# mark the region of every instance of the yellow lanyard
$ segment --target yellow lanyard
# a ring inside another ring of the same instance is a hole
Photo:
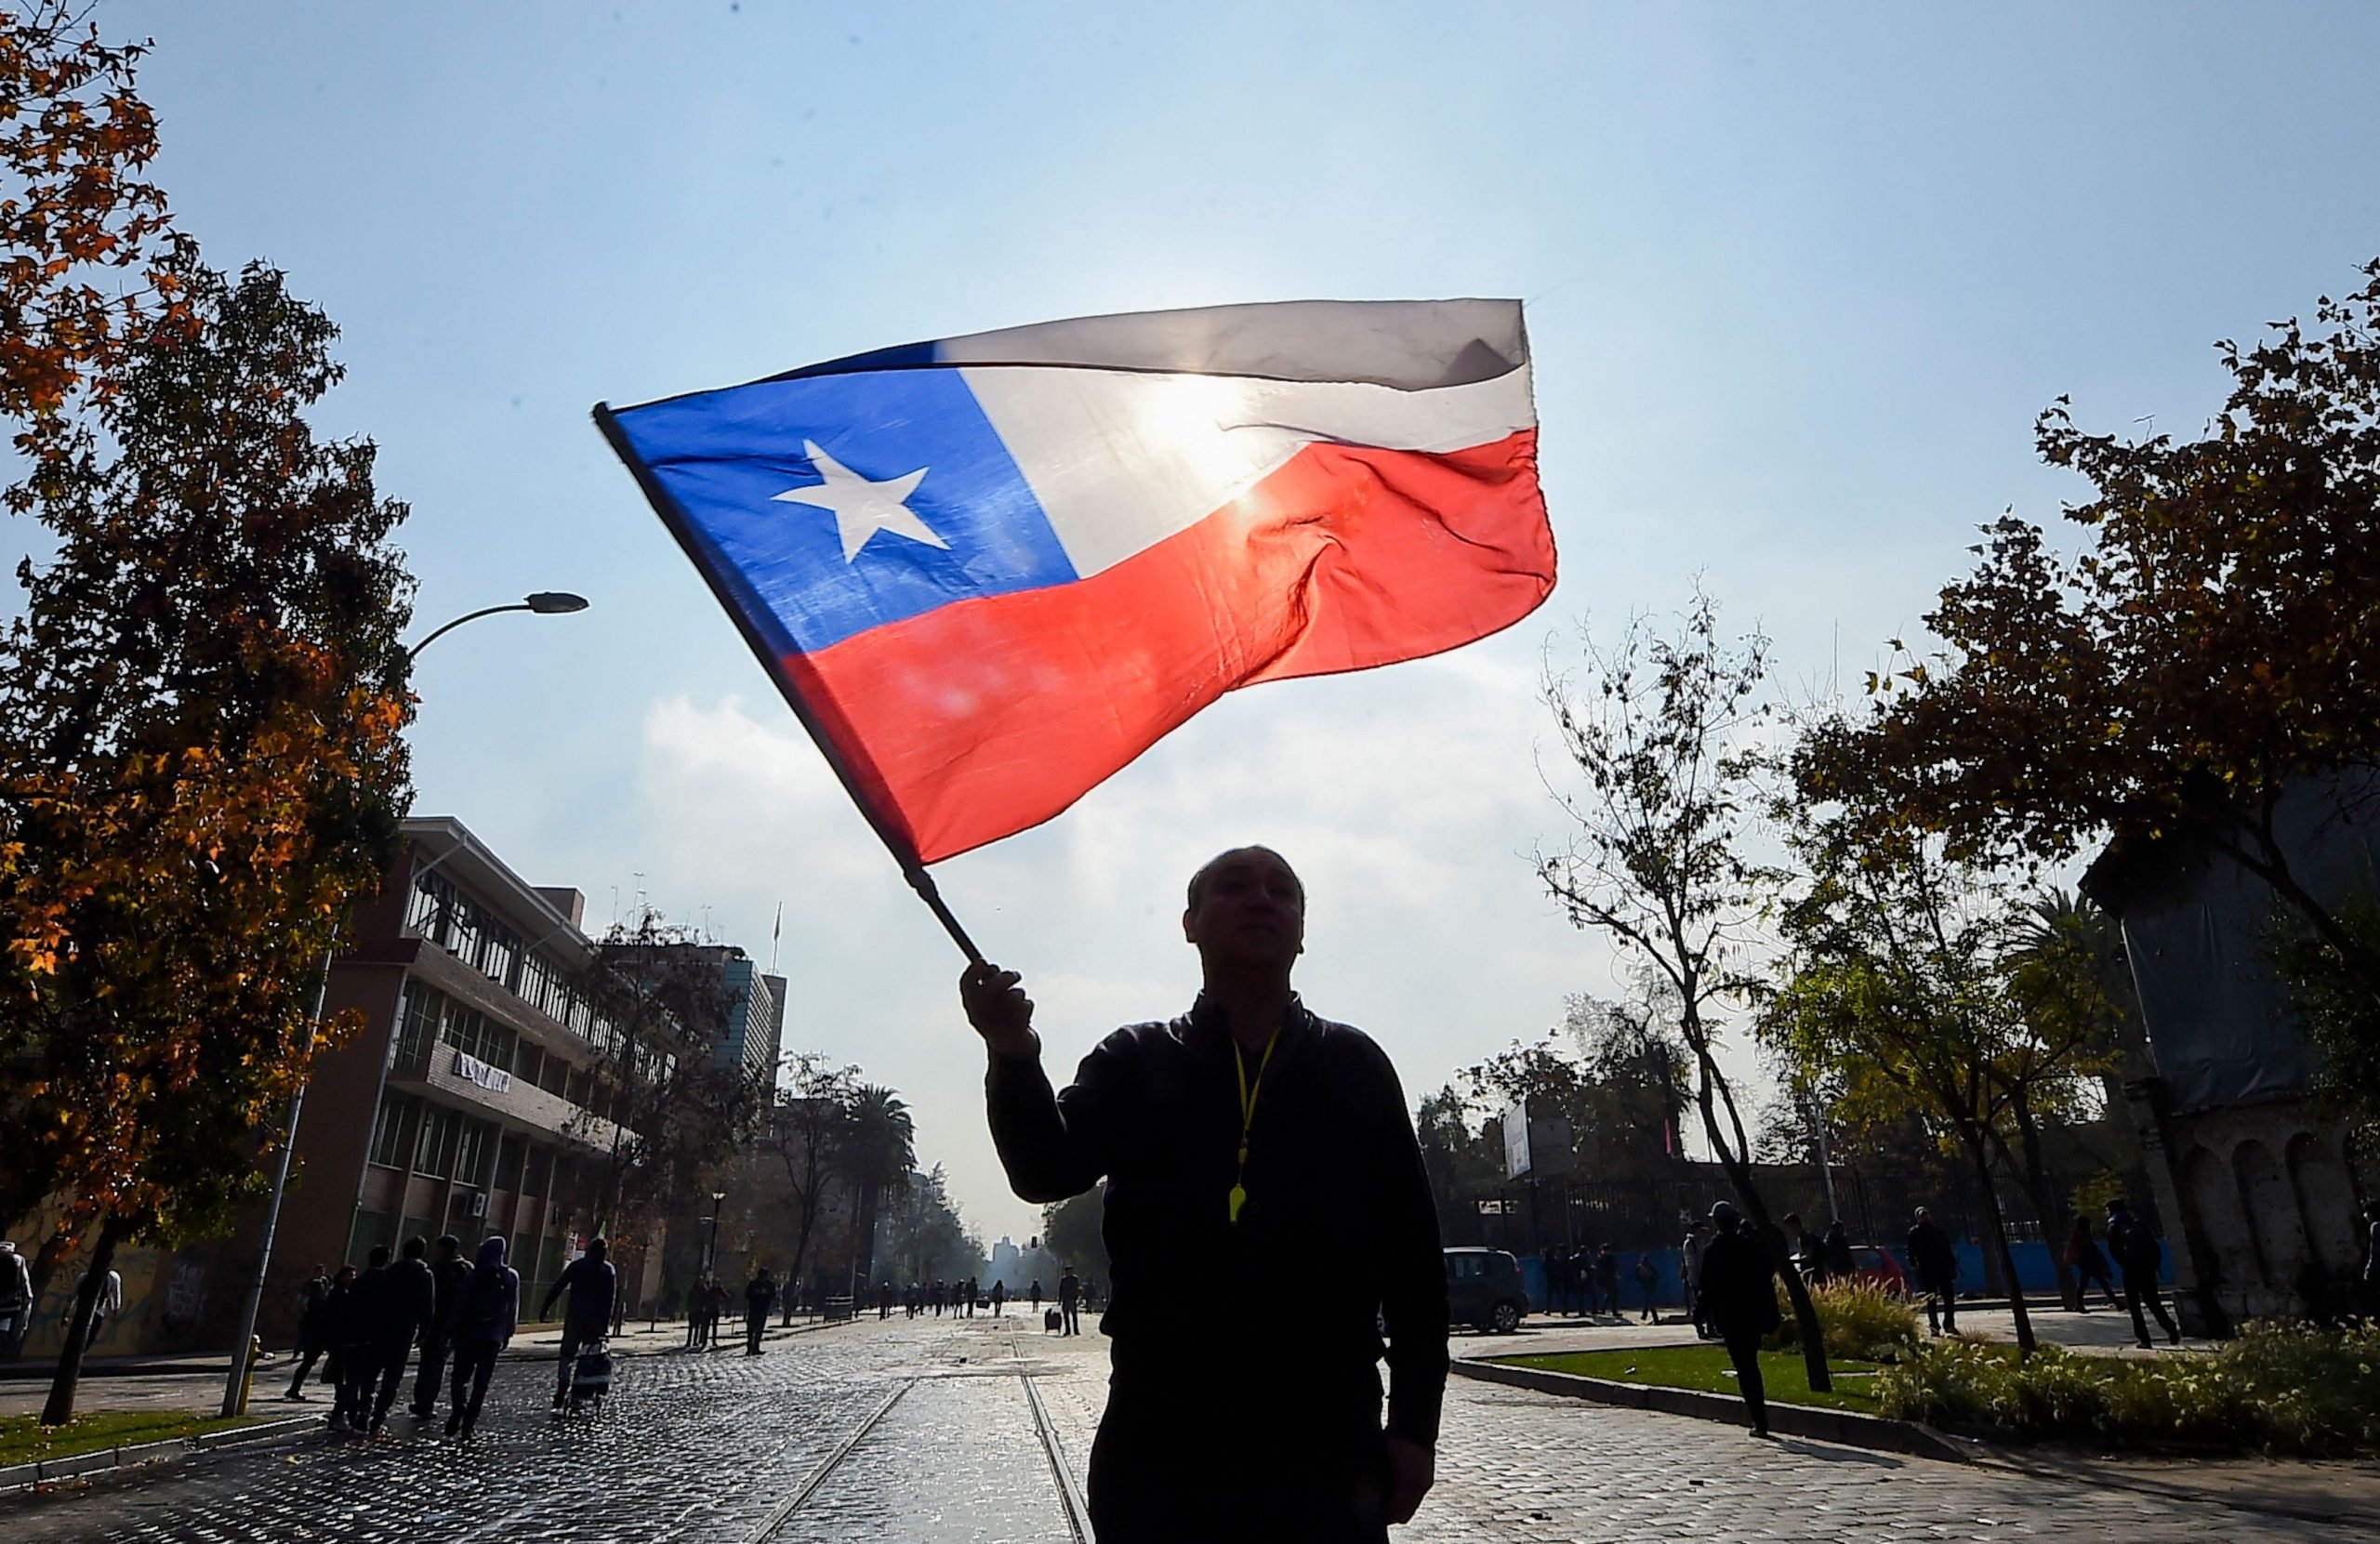
[[[1254,1084],[1250,1085],[1245,1069],[1244,1055],[1236,1042],[1233,1047],[1242,1125],[1235,1181],[1229,1193],[1229,1221],[1236,1225],[1247,1198],[1243,1181],[1249,1148],[1249,1137],[1263,1076],[1279,1036],[1277,1027],[1266,1043]]]

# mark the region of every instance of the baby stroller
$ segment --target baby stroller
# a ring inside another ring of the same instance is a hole
[[[579,1353],[573,1362],[567,1405],[572,1412],[600,1408],[610,1389],[615,1370],[615,1362],[605,1341],[597,1341]]]

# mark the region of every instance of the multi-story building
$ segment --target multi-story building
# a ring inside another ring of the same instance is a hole
[[[491,1233],[506,1235],[532,1306],[575,1251],[595,1217],[601,1182],[594,1162],[621,1134],[590,1102],[610,1031],[581,985],[597,964],[597,947],[582,930],[584,900],[576,890],[526,884],[456,819],[434,816],[405,821],[406,849],[377,897],[360,911],[352,949],[332,966],[327,1006],[361,1014],[362,1032],[317,1062],[298,1135],[296,1167],[266,1295],[269,1325],[314,1261],[360,1260],[372,1246],[453,1232],[471,1245]],[[657,1285],[643,1278],[659,1265],[658,1240],[615,1239],[613,1251],[632,1302]]]

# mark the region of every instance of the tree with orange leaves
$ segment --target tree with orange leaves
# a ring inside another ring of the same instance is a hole
[[[69,0],[33,0],[0,11],[0,415],[23,426],[18,447],[32,455],[55,447],[78,400],[106,388],[105,365],[156,322],[179,324],[188,313],[168,258],[179,246],[163,191],[142,177],[158,146],[153,114],[135,89],[143,45],[109,46]],[[21,513],[34,504],[33,482],[8,491],[7,507]]]
[[[108,363],[90,412],[63,426],[29,494],[58,545],[53,558],[19,566],[26,610],[0,643],[0,1216],[60,1198],[69,1236],[97,1232],[93,1262],[77,1297],[45,1421],[69,1419],[93,1295],[119,1243],[205,1235],[260,1185],[258,1159],[313,1051],[335,1044],[348,1025],[312,1023],[313,985],[351,897],[377,887],[407,801],[408,661],[398,633],[409,619],[411,582],[389,539],[405,509],[376,495],[369,442],[318,442],[302,415],[338,377],[330,322],[260,265],[231,279],[181,250],[162,271],[186,305],[184,325],[149,330]]]

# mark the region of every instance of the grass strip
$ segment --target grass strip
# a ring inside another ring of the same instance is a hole
[[[1724,1347],[1715,1344],[1683,1347],[1628,1349],[1496,1358],[1505,1364],[1627,1383],[1656,1385],[1726,1394],[1738,1393],[1738,1382]],[[1844,1359],[1830,1363],[1837,1382],[1832,1392],[1816,1393],[1809,1389],[1804,1360],[1798,1352],[1763,1352],[1759,1360],[1769,1402],[1815,1406],[1871,1414],[1877,1413],[1871,1389],[1878,1364]]]
[[[194,1412],[169,1410],[95,1412],[80,1416],[62,1427],[44,1427],[33,1415],[0,1416],[0,1467],[69,1458],[122,1445],[134,1445],[192,1436],[252,1424],[260,1417],[203,1417]]]

